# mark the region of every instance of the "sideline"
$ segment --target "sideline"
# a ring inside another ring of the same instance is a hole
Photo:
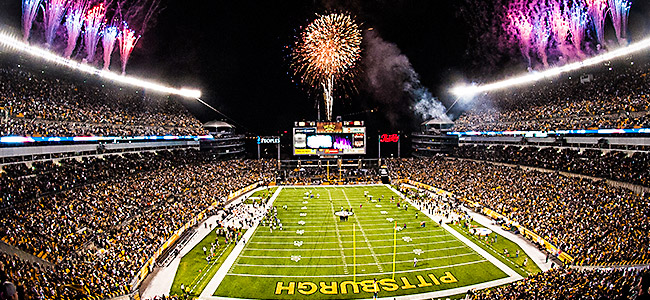
[[[485,216],[470,210],[463,206],[464,209],[472,218],[476,222],[518,245],[535,264],[544,272],[550,270],[551,263],[553,263],[553,258],[551,257],[546,263],[546,255],[535,247],[531,242],[520,235],[516,235],[511,232],[505,231],[499,226],[493,224],[492,220]]]
[[[239,255],[244,249],[246,246],[246,244],[240,241],[234,248],[218,270],[214,276],[209,282],[203,290],[199,297],[199,298],[204,299],[212,296],[216,291],[218,287],[230,270],[235,263]],[[245,241],[249,241],[254,233],[257,229],[259,225],[259,221],[246,231],[246,232],[242,238]],[[282,190],[284,186],[279,186],[267,204],[267,207],[271,207],[276,198],[278,197]]]
[[[461,205],[462,209],[471,216],[474,221],[518,245],[535,264],[544,272],[550,270],[550,267],[553,262],[552,256],[547,263],[546,260],[546,254],[535,247],[535,245],[527,239],[520,235],[516,235],[511,232],[503,230],[500,226],[493,224],[493,222],[490,218],[479,213],[475,212],[463,205]],[[405,183],[404,185],[421,191],[422,189]],[[430,191],[423,190],[426,192],[431,193]]]
[[[153,277],[141,294],[141,299],[150,299],[156,296],[169,295],[172,287],[173,282],[182,258],[188,253],[208,235],[214,228],[210,229],[205,228],[205,224],[215,224],[217,220],[218,216],[211,216],[203,222],[199,224],[199,226],[196,230],[196,234],[191,239],[180,251],[167,267],[156,267],[153,273],[151,274]]]
[[[482,283],[486,286],[479,288],[486,288],[516,281],[523,279],[524,278],[515,271],[507,266],[502,262],[490,254],[485,250],[468,239],[467,238],[450,227],[445,222],[441,226],[459,240],[471,248],[476,252],[509,276],[509,277],[498,280],[486,282]],[[410,203],[413,207],[418,207],[411,202],[409,198],[405,196],[400,192],[396,190],[390,185],[385,185],[390,189],[406,201]],[[422,213],[433,220],[434,216],[425,211],[421,210]],[[445,294],[447,295],[434,296],[437,297],[446,296],[454,294]],[[465,288],[465,292],[470,288]],[[412,300],[416,298],[408,298]]]
[[[192,238],[180,251],[168,266],[164,267],[156,267],[150,275],[152,278],[148,281],[146,285],[141,287],[141,299],[151,299],[156,296],[169,295],[172,287],[173,281],[176,275],[181,259],[206,237],[215,227],[210,229],[206,228],[204,224],[216,224],[217,222],[218,216],[210,216],[195,229],[196,233]],[[264,185],[259,187],[239,196],[226,205],[230,205],[238,201],[243,201],[244,198],[251,195],[256,191],[264,189]]]

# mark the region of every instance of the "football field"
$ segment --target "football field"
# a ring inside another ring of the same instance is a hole
[[[277,217],[283,225],[283,230],[272,230],[267,226],[258,226],[244,248],[238,256],[214,293],[215,297],[266,299],[348,299],[371,298],[376,290],[379,297],[391,297],[426,293],[430,296],[441,295],[430,292],[449,290],[447,294],[462,294],[473,285],[489,282],[503,283],[516,277],[516,273],[504,266],[497,267],[489,256],[459,238],[408,204],[408,210],[403,206],[407,203],[386,186],[356,186],[352,187],[282,187],[273,204],[277,209]],[[335,213],[347,208],[355,213],[343,222]],[[372,200],[364,194],[372,195]]]

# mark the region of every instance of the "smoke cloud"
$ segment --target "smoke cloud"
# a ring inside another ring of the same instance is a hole
[[[375,30],[366,30],[364,34],[365,52],[363,62],[364,72],[363,87],[383,108],[389,121],[394,126],[415,121],[419,122],[433,118],[438,118],[451,121],[445,113],[445,107],[421,83],[418,75],[413,68],[409,60],[396,45],[383,40]]]

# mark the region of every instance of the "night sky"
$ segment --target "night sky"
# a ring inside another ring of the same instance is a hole
[[[440,1],[432,0],[314,1],[182,1],[160,0],[164,9],[157,18],[157,22],[141,39],[133,53],[126,72],[133,75],[150,78],[180,86],[196,87],[203,91],[203,100],[211,104],[228,116],[244,131],[255,134],[271,134],[290,129],[296,120],[316,120],[315,100],[323,97],[307,93],[304,88],[296,84],[289,63],[287,46],[292,45],[300,27],[306,25],[315,18],[315,14],[333,11],[344,11],[354,14],[364,30],[371,28],[387,42],[394,44],[408,59],[423,85],[448,106],[454,100],[445,93],[454,81],[465,78],[477,78],[505,72],[502,66],[481,65],[482,58],[472,54],[470,33],[478,24],[468,24],[460,12],[467,10],[469,0]],[[346,120],[366,120],[370,131],[389,132],[414,130],[421,120],[408,114],[408,104],[398,112],[399,118],[391,123],[388,117],[399,105],[400,99],[395,99],[397,106],[385,105],[359,83],[357,92],[335,101],[334,115],[341,115]],[[650,0],[637,0],[633,5],[630,17],[630,29],[633,39],[645,35],[650,31]],[[15,28],[20,28],[20,0],[0,0],[0,22]],[[189,100],[180,100],[202,121],[224,118],[201,105]],[[520,72],[526,69],[518,64],[518,58],[511,58],[516,69],[511,72]],[[364,68],[360,65],[358,78],[364,76]],[[118,69],[116,62],[112,69]]]

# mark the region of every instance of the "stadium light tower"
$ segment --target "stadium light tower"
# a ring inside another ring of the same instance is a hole
[[[482,85],[459,85],[452,88],[451,93],[458,97],[473,97],[479,94],[512,87],[530,84],[544,79],[551,78],[561,74],[577,70],[622,57],[646,50],[650,49],[650,37],[630,45],[629,46],[621,48],[596,56],[584,60],[579,62],[572,63],[538,72],[533,72],[504,80]]]
[[[125,76],[105,70],[98,69],[91,65],[64,58],[48,50],[33,46],[26,43],[8,33],[4,30],[0,29],[0,45],[12,50],[31,56],[40,58],[48,62],[64,66],[71,69],[90,75],[95,75],[114,82],[118,84],[122,84],[136,87],[165,94],[171,94],[191,98],[197,98],[201,96],[201,91],[192,89],[182,88],[179,89],[167,86],[154,82],[130,76]]]

